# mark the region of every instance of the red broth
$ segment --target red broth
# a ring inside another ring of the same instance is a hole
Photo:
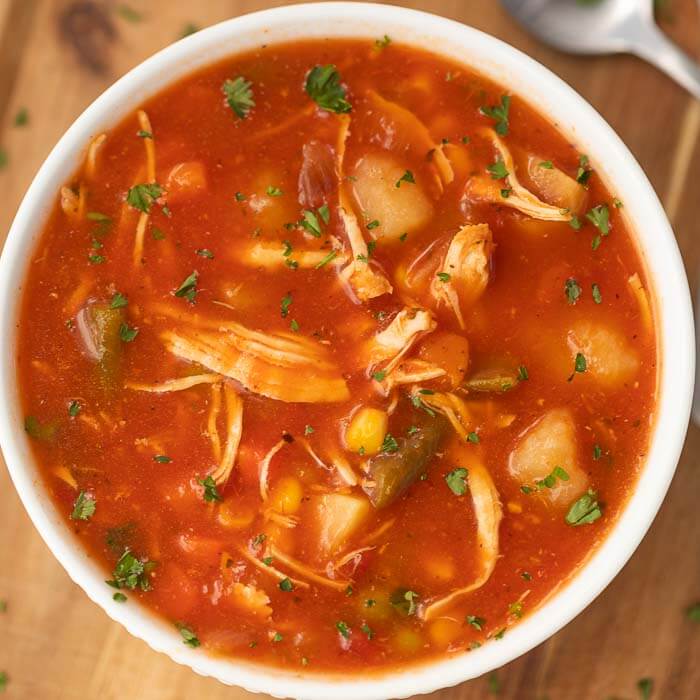
[[[21,307],[18,368],[26,427],[47,488],[82,546],[101,564],[118,600],[132,606],[136,599],[182,629],[183,643],[273,666],[350,672],[393,667],[493,643],[561,586],[600,543],[626,503],[644,461],[654,414],[658,357],[645,273],[620,203],[576,147],[522,98],[459,65],[413,48],[392,43],[333,40],[265,47],[197,71],[155,95],[98,140],[57,200],[28,269]]]

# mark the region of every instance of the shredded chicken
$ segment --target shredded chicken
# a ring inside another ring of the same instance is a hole
[[[341,280],[348,284],[361,302],[392,292],[393,288],[382,272],[377,269],[370,263],[368,248],[354,212],[349,197],[346,192],[343,174],[343,165],[346,141],[349,131],[350,119],[349,115],[339,115],[340,127],[338,139],[337,158],[339,213],[342,222],[350,245],[352,257],[349,263],[340,274]]]
[[[149,133],[151,137],[143,138],[146,155],[146,183],[156,183],[156,177],[155,144],[152,126],[147,114],[142,110],[138,110],[137,115],[140,128],[143,132]],[[149,218],[149,212],[142,211],[139,216],[134,239],[134,245],[132,259],[135,266],[140,264],[142,259],[145,233]]]
[[[418,339],[436,328],[436,323],[431,313],[427,310],[416,307],[405,307],[394,318],[388,326],[371,340],[369,346],[369,354],[371,363],[376,364],[383,361],[388,361],[383,370],[387,376],[397,366],[403,356],[408,352]]]
[[[260,494],[263,501],[267,501],[269,494],[268,482],[270,465],[273,458],[284,446],[288,444],[284,439],[280,439],[267,453],[259,465],[259,484]]]
[[[230,586],[229,593],[231,600],[250,612],[258,616],[267,618],[271,616],[272,612],[270,605],[270,600],[265,592],[252,585],[234,582]]]
[[[505,179],[496,180],[485,175],[477,175],[468,180],[465,192],[468,196],[488,201],[519,210],[525,215],[538,219],[548,221],[570,221],[573,215],[569,211],[542,201],[535,196],[520,183],[515,172],[515,166],[511,153],[500,137],[491,129],[483,129],[479,132],[493,144],[499,155],[508,174]],[[505,188],[508,192],[508,196],[503,196],[502,191],[507,180],[509,188]]]
[[[227,435],[225,448],[219,466],[210,475],[218,486],[225,484],[228,480],[234,465],[240,443],[242,432],[243,408],[243,401],[236,391],[229,384],[224,384],[224,394],[226,402],[226,411]]]
[[[85,212],[86,189],[82,182],[78,187],[77,193],[72,189],[66,186],[62,187],[60,193],[61,196],[60,201],[61,207],[64,213],[71,218],[82,219]]]
[[[237,549],[241,555],[256,568],[279,581],[288,578],[298,587],[305,588],[309,588],[309,584],[305,581],[290,577],[280,571],[272,565],[268,565],[248,551],[246,547],[241,546]]]
[[[315,583],[337,590],[342,591],[346,590],[351,581],[347,580],[333,580],[318,573],[305,564],[285,553],[278,548],[274,544],[270,544],[268,549],[274,560],[280,562],[287,567],[301,576]]]
[[[458,599],[482,586],[490,577],[495,567],[499,552],[499,527],[502,516],[502,508],[497,490],[489,473],[479,462],[469,467],[469,489],[477,521],[477,537],[480,573],[474,582],[468,585],[457,589],[442,597],[432,600],[419,611],[424,620],[430,620],[438,617],[451,607]]]
[[[305,250],[297,248],[291,249],[277,242],[254,241],[242,250],[238,257],[239,261],[251,267],[273,270],[280,269],[290,264],[299,269],[313,269],[325,262],[331,252],[335,251],[335,256],[326,264],[336,266],[347,262],[348,256],[336,247],[331,250]]]
[[[363,553],[374,550],[377,545],[371,545],[369,546],[365,546],[358,548],[346,553],[337,560],[331,564],[332,570],[338,570],[351,562],[357,562]]]
[[[217,462],[221,461],[221,442],[217,425],[218,418],[221,407],[221,397],[222,387],[220,383],[215,383],[211,385],[211,402],[207,425],[207,433],[212,444],[212,451]]]
[[[93,177],[95,173],[98,153],[101,147],[107,138],[106,134],[102,133],[91,140],[87,153],[85,163],[85,173],[86,177],[91,178]]]
[[[488,284],[490,261],[493,248],[492,234],[487,224],[471,225],[467,224],[453,237],[440,268],[440,272],[432,279],[430,290],[438,304],[445,303],[451,307],[462,329],[466,328],[461,308],[476,300],[483,292]]]
[[[170,352],[181,359],[200,364],[210,370],[235,380],[252,392],[285,402],[337,402],[349,399],[349,391],[340,371],[330,359],[329,354],[324,346],[298,335],[283,333],[265,333],[251,330],[236,322],[220,323],[218,332],[199,331],[191,328],[161,333],[161,337]]]
[[[442,414],[447,417],[454,429],[462,439],[467,440],[471,419],[469,410],[464,400],[453,393],[443,393],[439,392],[429,393],[421,393],[420,388],[413,386],[411,393],[412,397],[419,399],[425,406]]]
[[[381,388],[384,395],[388,396],[394,388],[400,385],[415,384],[438,378],[443,376],[447,373],[443,368],[433,363],[423,360],[415,358],[410,358],[403,361],[398,365],[378,383]]]
[[[199,374],[175,379],[167,380],[161,383],[153,384],[125,381],[125,387],[134,390],[152,393],[166,393],[185,390],[197,385],[204,384],[217,384],[221,382],[221,375],[210,373],[205,374]]]

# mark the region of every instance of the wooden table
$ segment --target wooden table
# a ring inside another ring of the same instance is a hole
[[[663,507],[646,539],[625,569],[595,603],[552,639],[497,672],[501,697],[522,700],[577,700],[640,697],[636,682],[645,676],[654,679],[654,698],[679,700],[700,696],[700,626],[688,620],[683,610],[700,599],[700,518],[698,513],[700,430],[691,428],[679,470]],[[6,231],[31,178],[62,132],[101,91],[134,65],[179,37],[189,23],[205,26],[242,13],[284,3],[255,0],[212,0],[194,3],[183,0],[132,1],[133,12],[119,3],[60,0],[0,0],[0,143],[9,161],[0,171],[0,231]],[[255,697],[198,676],[154,652],[110,620],[68,578],[33,529],[4,470],[0,468],[0,600],[7,600],[7,612],[0,612],[0,670],[8,674],[6,697],[27,700],[107,700],[137,697],[141,700],[240,699]],[[395,3],[434,12],[465,22],[507,41],[553,69],[591,102],[619,133],[641,163],[663,201],[682,250],[692,286],[696,286],[700,261],[700,104],[654,69],[629,56],[580,59],[559,54],[538,44],[515,25],[494,0],[414,0]],[[700,55],[700,21],[696,0],[668,0],[660,3],[664,28],[688,50]],[[489,696],[491,686],[484,677],[430,696],[442,700],[470,700]],[[20,108],[27,108],[28,124],[14,125]],[[377,34],[390,33],[391,27],[377,27]]]

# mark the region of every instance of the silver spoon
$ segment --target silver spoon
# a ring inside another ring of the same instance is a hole
[[[700,66],[683,52],[662,33],[654,21],[652,0],[501,0],[506,10],[532,33],[543,41],[565,52],[585,54],[633,53],[658,67],[700,100]]]

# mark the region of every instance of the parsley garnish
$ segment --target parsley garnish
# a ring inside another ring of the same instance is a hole
[[[360,628],[362,632],[366,635],[368,640],[372,640],[374,633],[372,629],[365,623],[363,623]]]
[[[330,262],[337,256],[337,250],[332,250],[318,263],[314,267],[314,269],[319,269],[323,267]]]
[[[451,278],[451,274],[444,272],[438,272],[436,275],[441,282],[449,282]]]
[[[509,118],[510,96],[503,94],[500,105],[488,106],[482,106],[479,111],[484,115],[496,121],[495,130],[499,135],[504,136],[508,135],[509,125]]]
[[[410,183],[415,184],[414,174],[409,170],[405,170],[404,174],[396,181],[395,186],[396,188],[400,188],[402,182]]]
[[[374,219],[366,224],[366,229],[371,230],[379,226],[380,226],[380,224],[379,220]],[[369,249],[369,244],[368,247]]]
[[[158,463],[163,463],[163,464],[172,462],[172,460],[169,456],[162,454],[157,454],[153,456],[153,460]]]
[[[476,444],[480,443],[480,439],[479,435],[475,432],[470,432],[467,436],[467,441]]]
[[[591,174],[592,170],[588,168],[589,162],[589,158],[585,155],[581,155],[579,159],[579,167],[577,171],[576,179],[578,183],[585,186],[587,184]]]
[[[602,296],[600,290],[599,285],[593,282],[592,287],[592,295],[593,299],[596,304],[600,304],[602,301]]]
[[[29,114],[27,109],[23,107],[19,109],[15,116],[14,121],[14,126],[19,127],[27,125],[29,121]]]
[[[101,255],[97,254],[90,254],[92,255],[88,255],[88,261],[92,264],[101,264],[105,262],[105,257]]]
[[[141,212],[150,213],[153,204],[163,193],[163,189],[158,183],[146,183],[142,184],[138,184],[128,190],[127,198],[126,200],[128,205]]]
[[[113,600],[116,602],[123,603],[127,601],[127,596],[120,592],[115,592],[113,596]]]
[[[192,304],[194,304],[197,292],[198,271],[193,271],[180,285],[173,293],[175,297],[184,298]]]
[[[126,307],[128,303],[128,298],[117,291],[112,298],[110,305],[110,309],[116,309]]]
[[[518,380],[521,381],[525,381],[529,380],[529,374],[527,369],[524,365],[520,365],[518,368]]]
[[[68,412],[70,417],[76,417],[80,413],[81,407],[80,403],[76,400],[72,400],[69,404],[68,408]]]
[[[698,602],[693,604],[686,609],[686,615],[687,619],[693,622],[700,622],[700,602]]]
[[[25,417],[24,427],[26,432],[33,438],[41,440],[49,440],[53,438],[56,432],[56,426],[53,424],[43,424],[34,416],[29,416]]]
[[[375,40],[375,48],[379,50],[383,49],[389,46],[391,40],[389,36],[385,34],[381,39]]]
[[[597,461],[598,460],[599,460],[602,455],[602,449],[597,443],[593,448],[593,459]]]
[[[380,370],[373,372],[372,377],[372,378],[378,382],[382,382],[385,378],[386,376],[386,372],[382,370]]]
[[[113,579],[105,582],[111,586],[118,589],[126,588],[132,590],[139,588],[143,591],[147,591],[151,589],[151,584],[148,574],[154,567],[156,563],[148,561],[144,562],[137,558],[127,547],[115,566],[113,573]]]
[[[307,436],[313,433],[314,433],[314,429],[312,426],[307,424],[304,429],[304,435]]]
[[[485,625],[486,621],[484,618],[476,616],[471,615],[467,615],[466,618],[467,623],[479,631],[482,631],[484,625]]]
[[[193,648],[196,648],[200,646],[200,641],[193,631],[189,627],[182,623],[175,623],[182,636],[184,644]]]
[[[272,642],[274,643],[278,643],[282,641],[283,639],[283,635],[276,631],[272,637]]]
[[[653,689],[653,679],[647,677],[640,679],[637,683],[637,688],[638,688],[641,700],[648,700],[651,698]]]
[[[279,582],[279,589],[285,592],[290,592],[294,590],[294,586],[292,581],[287,577]]]
[[[216,483],[210,474],[203,479],[198,479],[198,483],[204,487],[203,497],[205,502],[209,502],[222,501],[222,498],[217,489]]]
[[[459,467],[448,473],[445,477],[446,484],[454,494],[458,496],[462,496],[466,493],[468,488],[467,483],[468,472],[466,468]]]
[[[565,294],[567,298],[568,303],[571,305],[575,304],[579,298],[581,294],[581,289],[575,278],[568,278],[565,283]]]
[[[125,323],[120,324],[119,334],[120,338],[123,342],[131,342],[135,339],[139,332],[139,329],[135,328],[132,328]]]
[[[185,25],[181,33],[179,38],[185,38],[199,31],[200,27],[195,24],[190,22]]]
[[[582,224],[578,216],[574,215],[573,215],[569,221],[569,224],[573,229],[577,231],[581,229],[582,225]]]
[[[339,633],[346,639],[348,639],[350,635],[350,629],[347,624],[343,621],[337,621],[335,626]]]
[[[592,523],[602,516],[602,511],[597,499],[597,492],[590,490],[572,504],[565,518],[566,522],[570,525],[575,526]]]
[[[346,90],[340,83],[340,77],[336,68],[332,63],[324,66],[318,65],[311,69],[307,76],[305,88],[310,97],[324,110],[339,113],[346,113],[351,111],[351,105],[346,99]]]
[[[553,169],[553,164],[551,160],[545,160],[547,161],[543,161],[538,164],[538,167],[545,169]]]
[[[209,259],[213,259],[214,255],[210,250],[206,249],[197,249],[195,253],[201,257],[203,257]]]
[[[390,597],[390,602],[393,607],[403,614],[408,616],[415,615],[417,608],[417,601],[419,600],[419,596],[416,592],[404,588],[400,588],[393,592]]]
[[[609,211],[606,203],[593,208],[587,212],[586,217],[600,232],[603,236],[607,236],[609,233]]]
[[[508,172],[503,161],[499,159],[496,162],[487,166],[487,171],[491,174],[491,178],[495,180],[502,179],[508,176]]]
[[[87,212],[86,216],[89,220],[96,221],[100,223],[105,223],[103,224],[111,223],[111,218],[104,214],[99,212]]]
[[[587,368],[587,364],[585,356],[580,352],[576,354],[575,361],[575,372],[580,373],[584,373]]]
[[[255,105],[253,94],[251,87],[251,82],[247,81],[244,77],[239,76],[232,80],[226,79],[222,85],[222,91],[225,95],[227,104],[239,118],[244,119]]]
[[[282,318],[286,318],[289,312],[289,308],[293,301],[292,296],[290,291],[283,297],[281,301],[281,314]]]
[[[394,437],[390,433],[386,433],[382,444],[380,448],[382,452],[390,453],[394,453],[398,451],[399,447],[398,443]]]
[[[145,138],[152,139],[153,137],[152,133],[144,130],[138,130],[137,132],[137,136],[141,138]]]
[[[74,520],[80,520],[87,521],[94,515],[96,507],[96,502],[93,496],[81,490],[74,503],[73,509],[71,513],[70,518]]]

